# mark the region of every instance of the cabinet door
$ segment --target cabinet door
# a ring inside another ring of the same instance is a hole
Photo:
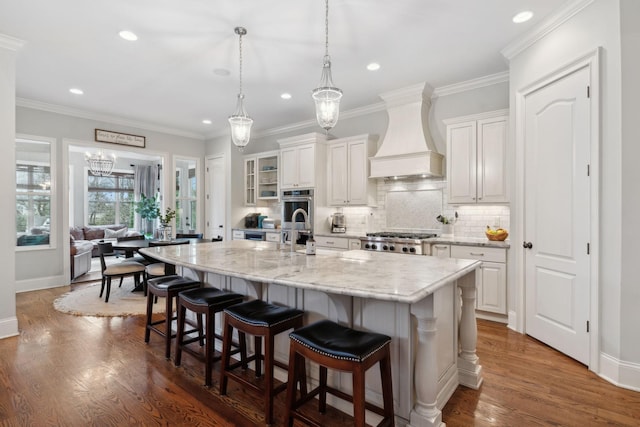
[[[431,255],[433,256],[445,258],[449,258],[450,256],[450,247],[449,245],[439,244],[432,244],[431,247]]]
[[[256,161],[255,157],[250,159],[245,159],[245,197],[244,199],[245,205],[256,205]]]
[[[506,265],[502,263],[483,262],[476,279],[477,291],[477,303],[476,308],[480,310],[503,314],[507,314],[506,303]]]
[[[506,117],[498,117],[500,118],[487,119],[478,121],[478,151],[477,155],[478,159],[477,182],[477,201],[481,203],[507,202],[506,175],[506,152],[507,130],[507,121]]]
[[[296,186],[297,182],[298,169],[297,152],[296,147],[281,149],[281,163],[280,170],[281,184],[280,182],[282,188],[291,188]]]
[[[476,203],[476,197],[477,137],[476,131],[477,127],[476,121],[462,123],[448,126],[447,131],[447,178],[449,190],[449,203]]]
[[[353,142],[348,145],[348,178],[347,182],[348,188],[348,204],[353,205],[367,205],[368,201],[368,183],[367,164],[368,160],[367,155],[367,148],[365,140],[357,142]]]
[[[329,146],[328,163],[328,204],[334,206],[338,206],[347,204],[348,198],[347,188],[348,172],[348,159],[347,144],[333,144]]]
[[[298,174],[297,183],[299,187],[315,187],[315,146],[312,144],[305,146],[301,146],[297,148],[298,154],[298,164],[297,168]]]

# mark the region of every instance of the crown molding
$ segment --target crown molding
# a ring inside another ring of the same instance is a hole
[[[8,50],[17,51],[23,47],[27,43],[20,39],[3,34],[0,34],[0,47]]]
[[[98,121],[141,129],[194,139],[205,140],[204,135],[196,133],[173,128],[165,127],[149,123],[127,119],[120,117],[83,110],[24,98],[16,97],[16,106],[60,114],[80,118]]]
[[[503,56],[510,61],[516,56],[540,40],[570,19],[595,1],[596,0],[574,0],[568,2],[553,13],[547,17],[523,36],[511,43],[501,50]]]
[[[493,85],[509,81],[509,71],[506,71],[473,79],[441,87],[434,89],[433,98],[450,95]]]

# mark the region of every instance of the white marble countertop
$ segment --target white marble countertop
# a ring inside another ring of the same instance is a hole
[[[305,255],[303,251],[291,253],[289,245],[261,241],[234,240],[230,241],[146,248],[139,251],[161,261],[190,268],[199,271],[215,273],[263,283],[270,283],[331,293],[407,303],[416,303],[439,288],[467,274],[481,265],[480,261],[421,256],[405,256],[401,254],[382,253],[356,250],[350,251],[318,250],[316,255]]]
[[[492,241],[485,237],[475,237],[455,236],[451,237],[442,237],[442,236],[425,239],[424,242],[436,244],[442,244],[461,245],[483,247],[505,248],[506,249],[510,248],[510,243],[509,239],[502,241]]]

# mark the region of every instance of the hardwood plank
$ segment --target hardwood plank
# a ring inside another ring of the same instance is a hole
[[[163,342],[158,336],[152,335],[150,344],[144,344],[144,317],[110,318],[72,316],[55,311],[51,303],[69,287],[17,294],[17,305],[20,336],[0,340],[0,426],[152,425],[263,426],[262,401],[252,392],[230,381],[228,396],[220,396],[216,374],[212,388],[204,388],[204,366],[185,354],[181,368],[163,358]],[[479,320],[478,351],[484,370],[485,380],[480,390],[459,387],[443,410],[443,420],[450,426],[587,426],[611,425],[622,426],[640,426],[640,393],[616,387],[599,378],[582,365],[531,338],[511,331],[501,324]],[[311,403],[306,412],[327,427],[349,426],[352,422],[350,417],[332,408],[326,415],[319,415]],[[284,393],[275,400],[276,425],[284,425]]]

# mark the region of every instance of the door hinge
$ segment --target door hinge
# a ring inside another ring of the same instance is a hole
[[[587,254],[590,254],[590,243],[587,243]]]
[[[588,320],[586,323],[586,331],[587,333],[590,332],[590,324]]]
[[[590,98],[590,86],[587,86],[587,98]]]
[[[587,176],[590,176],[590,164],[587,164]]]

